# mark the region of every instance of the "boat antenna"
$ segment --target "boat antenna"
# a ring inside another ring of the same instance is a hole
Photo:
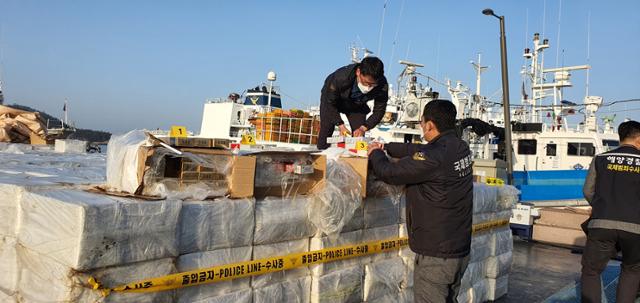
[[[589,65],[590,61],[590,25],[591,11],[588,12],[587,29],[587,65]],[[586,86],[585,84],[586,89],[585,96],[589,96],[589,89],[590,73],[590,69],[587,69],[586,74]]]
[[[384,2],[380,28],[378,46],[377,53],[380,58],[381,56],[382,39],[383,33],[384,23],[386,12],[386,11],[388,0],[385,0]]]
[[[389,62],[393,62],[394,59],[398,36],[403,14],[405,2],[405,0],[401,1],[401,5],[399,17],[396,27],[394,38],[392,45],[392,49],[391,56]]]
[[[560,61],[559,62],[560,57],[560,53],[561,47],[560,47],[561,27],[561,22],[562,4],[562,0],[560,0],[559,3],[558,22],[557,32],[556,59],[556,66],[558,66]]]

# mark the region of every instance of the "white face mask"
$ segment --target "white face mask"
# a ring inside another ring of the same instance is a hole
[[[375,86],[366,86],[362,84],[358,81],[357,80],[357,84],[360,91],[364,94],[366,94],[371,91],[374,87]]]

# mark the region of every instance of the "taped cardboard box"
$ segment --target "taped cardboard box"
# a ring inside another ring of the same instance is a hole
[[[584,208],[572,207],[550,208],[543,208],[539,209],[540,218],[535,221],[535,223],[544,225],[570,229],[581,230],[581,224],[587,220],[588,220],[591,214],[591,208],[589,207]]]
[[[50,257],[55,260],[76,270],[85,270],[135,262],[177,256],[176,228],[182,202],[169,200],[141,202],[137,200],[95,194],[69,189],[62,189],[35,193],[27,192],[23,194],[20,202],[21,208],[21,227],[18,233],[18,240],[24,247]]]
[[[584,247],[587,239],[585,233],[581,230],[572,229],[545,225],[539,224],[533,224],[533,240],[541,242],[549,243],[568,246],[573,246]]]
[[[368,178],[368,158],[358,157],[342,157],[338,160],[351,166],[360,178],[360,184],[362,184],[363,188],[361,192],[362,197],[366,199],[367,193],[367,187],[366,189]]]
[[[222,198],[214,200],[183,202],[180,214],[179,229],[179,254],[186,254],[201,251],[207,251],[225,248],[248,246],[252,245],[254,230],[254,212],[255,202],[253,198],[237,199]]]
[[[181,255],[177,261],[177,268],[179,272],[183,272],[216,266],[224,265],[251,260],[252,252],[252,246],[242,247],[225,249]],[[226,294],[246,289],[250,289],[250,283],[251,277],[243,278],[226,281],[183,288],[177,291],[178,302],[183,303],[192,302],[196,302],[210,298],[214,298]]]
[[[326,176],[327,166],[326,156],[314,154],[307,152],[263,151],[249,154],[256,158],[256,167],[255,196],[260,197],[274,196],[277,197],[293,197],[299,195],[305,195],[310,193],[314,190],[321,190]],[[308,166],[309,169],[302,169],[311,173],[306,174],[295,174],[295,165],[300,166]]]
[[[44,255],[36,253],[28,249],[20,248],[19,254],[21,269],[19,288],[19,294],[24,302],[81,302],[85,303],[100,302],[121,302],[132,303],[173,302],[174,292],[170,291],[143,294],[127,293],[113,293],[103,300],[100,292],[92,289],[87,282],[90,276],[106,287],[113,287],[143,279],[167,275],[175,272],[173,260],[169,258],[135,263],[92,270],[87,272],[79,272]]]
[[[302,303],[306,303],[310,302],[311,284],[312,279],[309,275],[305,277],[295,278],[288,279],[278,283],[263,287],[254,289],[253,299],[253,303],[279,303],[283,302]]]
[[[363,265],[357,265],[355,266],[333,270],[327,274],[322,276],[312,277],[311,294],[311,303],[359,303],[363,301]]]
[[[309,251],[309,238],[299,240],[289,241],[273,244],[257,245],[253,247],[253,259],[255,260],[277,256],[287,255],[296,253],[307,252]],[[286,281],[293,281],[299,278],[309,276],[310,272],[306,266],[297,268],[255,276],[252,277],[251,286],[254,288],[259,288]],[[282,301],[286,303],[290,301]]]

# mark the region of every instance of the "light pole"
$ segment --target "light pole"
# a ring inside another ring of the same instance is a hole
[[[505,17],[496,15],[493,10],[487,8],[482,11],[483,14],[489,16],[494,16],[500,20],[500,35],[501,57],[502,82],[503,102],[505,138],[505,144],[507,168],[507,179],[508,184],[513,184],[513,156],[512,152],[511,129],[510,113],[509,92],[507,60],[507,53],[506,42],[505,27],[504,23]]]

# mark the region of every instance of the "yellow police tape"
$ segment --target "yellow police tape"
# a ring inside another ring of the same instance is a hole
[[[142,280],[113,288],[104,288],[92,277],[88,281],[94,290],[100,290],[104,296],[108,296],[111,292],[128,292],[141,293],[162,291],[241,278],[247,277],[312,265],[396,250],[408,245],[408,237],[397,238],[338,247],[274,257],[217,266]],[[472,227],[472,232],[475,233],[507,225],[510,220],[504,219],[477,224]]]

